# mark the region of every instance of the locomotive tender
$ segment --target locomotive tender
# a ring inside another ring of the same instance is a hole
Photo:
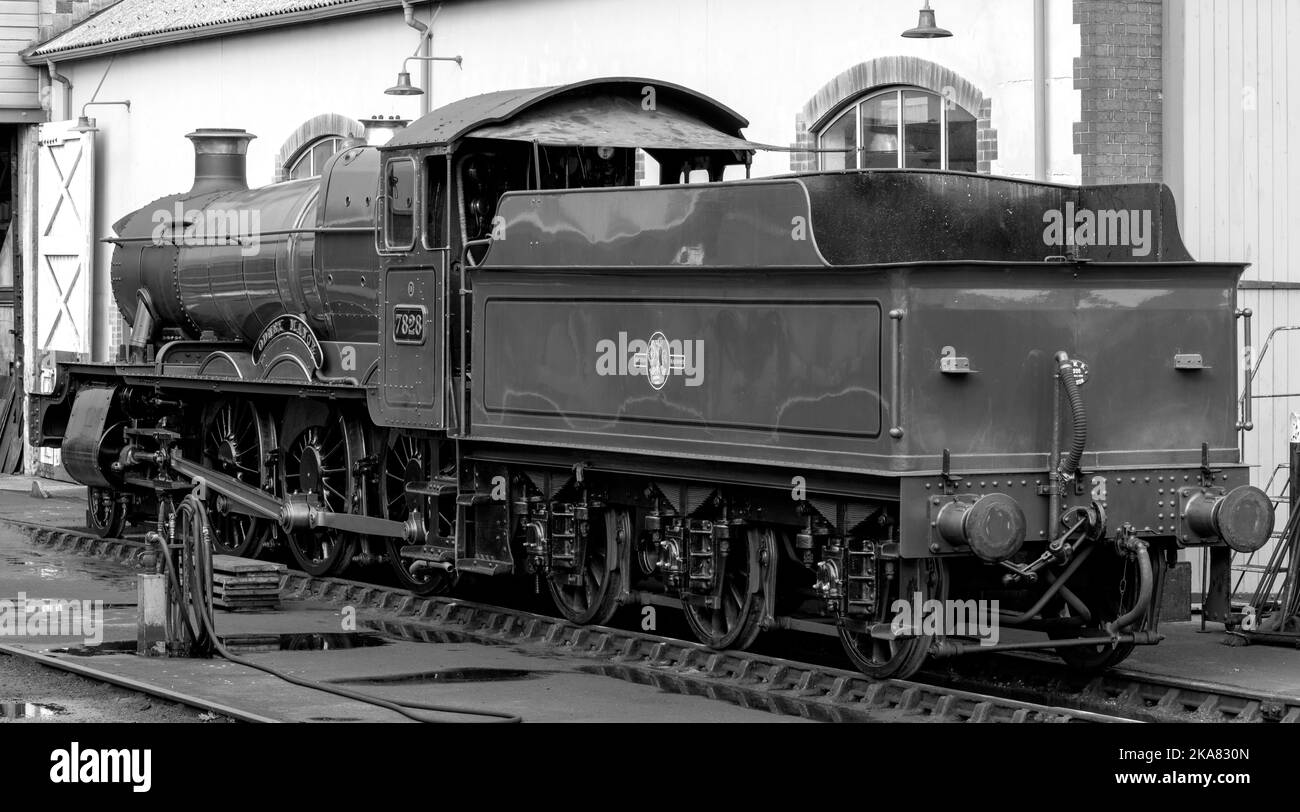
[[[662,81],[620,78],[475,96],[433,111],[378,148],[348,144],[314,178],[246,189],[244,131],[198,130],[194,188],[149,204],[115,224],[112,290],[133,331],[117,362],[61,364],[54,393],[33,399],[32,442],[60,447],[68,473],[88,486],[89,523],[110,536],[129,518],[165,523],[173,498],[197,488],[205,497],[219,551],[248,556],[282,543],[309,573],[337,574],[353,563],[387,562],[404,585],[421,594],[444,593],[466,574],[543,580],[561,614],[577,623],[606,623],[621,605],[679,606],[698,640],[715,648],[745,647],[765,628],[838,635],[855,666],[876,677],[912,674],[928,656],[969,652],[977,643],[930,627],[898,627],[894,601],[997,599],[1001,625],[1040,632],[1000,646],[1051,648],[1077,667],[1111,666],[1140,644],[1156,643],[1164,576],[1183,546],[1210,546],[1220,576],[1231,552],[1258,548],[1273,530],[1272,504],[1249,480],[1238,450],[1236,322],[1239,264],[1193,262],[1179,239],[1170,193],[1158,184],[1079,188],[946,171],[846,171],[722,181],[727,167],[747,167],[755,145],[741,135],[746,119],[705,96]],[[1043,224],[1088,211],[1112,226],[1146,224],[1143,251],[1078,234],[1052,245]],[[635,186],[637,148],[658,163],[660,186]]]

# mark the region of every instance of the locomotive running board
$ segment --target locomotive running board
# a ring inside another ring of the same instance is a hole
[[[364,535],[404,539],[408,536],[406,523],[377,518],[323,510],[306,502],[305,498],[284,500],[220,472],[186,459],[173,449],[170,462],[173,472],[192,480],[201,491],[212,491],[229,499],[231,511],[275,521],[286,531],[314,528],[328,528]]]

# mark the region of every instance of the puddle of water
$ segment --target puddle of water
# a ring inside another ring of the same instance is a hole
[[[388,645],[390,641],[377,634],[362,632],[343,633],[255,634],[228,635],[222,638],[223,643],[233,653],[244,653],[286,651],[327,651]],[[48,649],[50,653],[63,654],[82,657],[137,653],[137,641],[110,641],[99,644]]]
[[[118,654],[135,654],[137,650],[137,641],[109,641],[97,644],[48,649],[49,653],[64,654],[75,656],[85,657]]]
[[[484,639],[480,636],[453,630],[419,628],[419,638],[403,631],[399,623],[398,628],[391,630],[386,629],[384,623],[372,621],[362,621],[361,626],[397,636],[404,642],[418,642],[444,644],[472,644],[476,647],[483,646],[508,646],[513,645],[512,641],[497,639]]]
[[[69,711],[62,706],[51,704],[0,702],[0,719],[48,718],[69,715]]]
[[[365,720],[358,717],[339,717],[322,716],[318,717],[309,717],[308,721],[323,722],[360,722]]]
[[[380,646],[388,645],[390,641],[377,634],[362,632],[337,633],[259,634],[228,635],[222,638],[223,643],[231,652],[240,653],[282,651],[327,651]]]
[[[26,539],[12,537],[0,530],[0,561],[5,569],[42,582],[87,581],[118,586],[134,591],[134,570],[129,566],[114,562],[81,559],[77,557],[51,553],[47,550],[33,549]]]
[[[521,669],[511,669],[480,667],[466,667],[468,668],[447,669],[409,674],[387,675],[349,679],[333,680],[339,683],[367,685],[433,684],[523,680],[538,677],[538,672]]]

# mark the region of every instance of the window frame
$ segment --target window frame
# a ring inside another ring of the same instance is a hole
[[[315,167],[315,150],[317,146],[326,141],[332,141],[336,143],[334,151],[331,155],[336,154],[341,150],[342,143],[347,140],[348,136],[335,133],[322,133],[312,138],[301,146],[284,164],[284,176],[286,180],[303,180],[321,176],[324,163],[319,167]],[[310,174],[295,178],[294,171],[304,159],[312,161]]]
[[[419,181],[418,185],[421,204],[427,207],[430,202],[427,197],[437,185],[430,176],[429,167],[436,161],[441,161],[442,169],[443,193],[446,197],[442,228],[444,245],[435,245],[431,243],[431,228],[422,228],[420,240],[424,248],[429,251],[450,250],[451,239],[451,219],[454,213],[452,209],[455,204],[451,194],[452,176],[452,163],[451,156],[441,151],[425,155],[418,167],[424,167],[419,173]],[[427,217],[428,211],[422,211],[422,217]],[[421,220],[427,224],[427,220]]]
[[[380,176],[380,193],[378,197],[380,224],[376,240],[382,254],[402,254],[414,251],[419,239],[418,234],[421,214],[423,210],[421,203],[421,190],[419,165],[414,155],[397,155],[384,159]],[[404,161],[411,166],[412,203],[410,216],[412,220],[410,239],[409,243],[404,245],[395,245],[391,241],[390,213],[388,179],[391,165]]]
[[[978,120],[975,114],[939,93],[916,85],[896,84],[875,88],[859,95],[836,108],[831,115],[826,116],[827,122],[815,132],[817,149],[822,149],[824,135],[848,112],[854,113],[855,137],[856,146],[853,152],[854,170],[860,169],[866,148],[863,138],[863,106],[869,102],[893,94],[898,108],[896,162],[895,169],[905,169],[906,144],[905,135],[906,120],[903,103],[903,93],[911,91],[939,99],[940,119],[939,123],[941,164],[940,171],[967,171],[950,169],[949,140],[949,104],[959,108],[974,120]],[[825,152],[818,152],[818,168],[823,171],[828,171],[825,166]],[[839,171],[849,171],[847,166]]]

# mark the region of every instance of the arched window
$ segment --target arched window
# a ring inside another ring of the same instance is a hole
[[[871,91],[852,102],[818,133],[817,145],[822,150],[842,150],[842,152],[820,152],[820,167],[826,170],[865,168],[914,168],[977,171],[977,123],[974,115],[945,96],[916,87],[896,86]]]
[[[362,137],[365,132],[364,126],[352,118],[336,113],[326,113],[315,116],[299,125],[281,145],[275,157],[275,181],[310,177],[320,174],[327,159],[339,149],[343,140],[353,137]]]
[[[327,160],[336,153],[344,140],[344,136],[331,134],[319,137],[305,145],[285,165],[285,178],[295,180],[320,175]]]

